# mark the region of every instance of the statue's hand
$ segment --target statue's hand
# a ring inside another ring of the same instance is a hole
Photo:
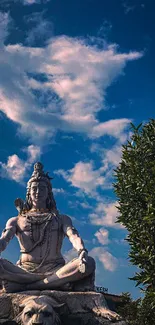
[[[79,267],[79,271],[82,273],[85,273],[86,263],[87,265],[88,259],[88,252],[86,250],[82,250],[79,256],[80,263]]]
[[[84,250],[80,253],[79,257],[79,261],[80,259],[81,264],[84,263],[86,264],[88,260],[88,252]]]

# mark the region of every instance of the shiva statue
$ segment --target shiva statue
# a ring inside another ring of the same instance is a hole
[[[77,230],[73,225],[70,217],[59,213],[57,209],[55,200],[53,195],[52,188],[51,179],[48,174],[44,172],[42,164],[38,162],[34,166],[34,171],[27,185],[27,189],[26,200],[18,199],[15,200],[15,205],[18,211],[18,216],[10,218],[7,223],[0,238],[0,252],[4,251],[10,240],[16,235],[20,246],[20,258],[15,265],[4,258],[0,258],[0,279],[2,282],[2,292],[16,292],[28,290],[56,290],[79,291],[86,291],[94,290],[95,261],[92,257],[88,256],[88,252]],[[77,252],[78,257],[66,264],[61,252],[62,242],[66,235]]]

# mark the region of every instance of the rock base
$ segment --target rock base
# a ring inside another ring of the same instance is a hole
[[[21,313],[20,306],[25,298],[32,296],[38,297],[41,296],[47,296],[54,300],[58,303],[63,305],[59,312],[60,319],[62,325],[98,325],[102,324],[108,325],[113,324],[122,325],[126,325],[126,322],[122,320],[120,316],[113,311],[109,310],[105,299],[103,295],[99,293],[93,292],[73,292],[51,291],[28,291],[12,294],[0,293],[0,324],[10,324],[14,325],[20,323],[18,316]]]

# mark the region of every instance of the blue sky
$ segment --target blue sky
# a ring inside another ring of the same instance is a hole
[[[154,58],[155,45],[153,28],[155,4],[153,0],[78,0],[56,0],[1,0],[0,5],[0,173],[1,177],[0,196],[0,230],[4,228],[6,220],[17,213],[13,203],[16,197],[25,198],[25,186],[32,172],[34,163],[39,159],[54,178],[53,189],[59,211],[71,216],[75,225],[83,238],[90,253],[95,259],[97,264],[96,277],[96,284],[108,288],[110,292],[118,294],[129,290],[135,298],[141,293],[128,278],[134,274],[135,268],[130,265],[128,258],[129,248],[125,240],[126,230],[115,222],[117,216],[116,201],[112,186],[113,178],[113,170],[119,162],[121,155],[121,147],[130,136],[130,122],[137,124],[155,117],[154,110],[155,97],[154,86],[155,69]],[[14,238],[2,256],[14,262],[19,258],[18,242]],[[69,242],[65,240],[63,251],[68,260],[76,255]]]

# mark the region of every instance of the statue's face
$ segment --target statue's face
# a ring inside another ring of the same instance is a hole
[[[34,182],[31,184],[30,197],[31,195],[32,204],[36,204],[40,203],[44,204],[45,203],[48,196],[48,188],[45,182],[44,181],[40,181],[38,182]]]

